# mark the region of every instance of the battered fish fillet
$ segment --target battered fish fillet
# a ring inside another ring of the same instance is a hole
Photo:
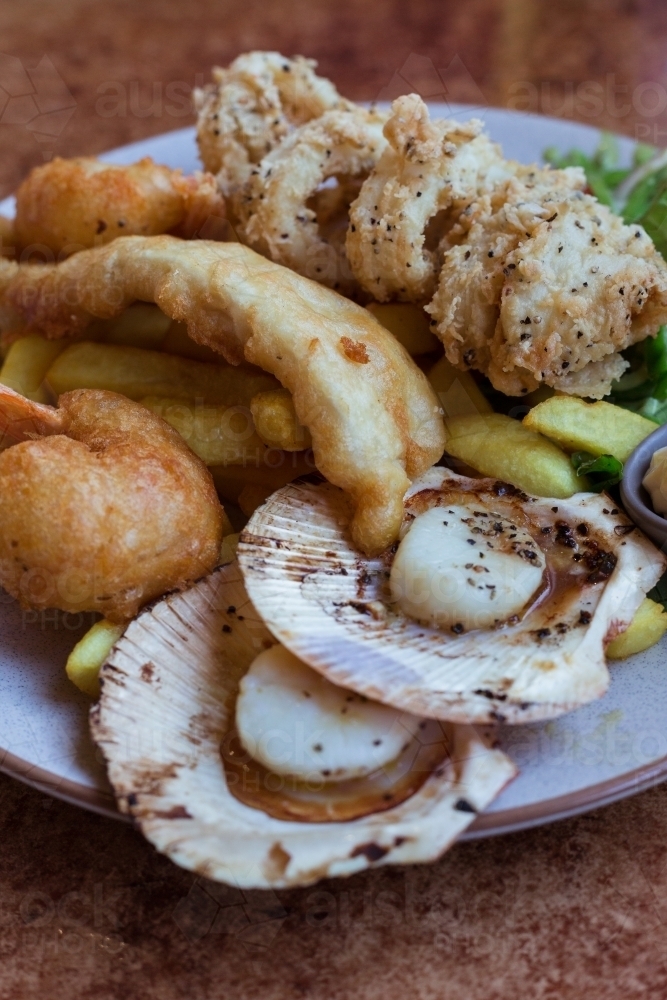
[[[386,143],[382,131],[386,114],[359,109],[348,111],[332,110],[296,130],[260,162],[236,204],[240,235],[243,241],[271,259],[315,280],[350,295],[358,288],[347,261],[344,240],[346,224],[328,238],[321,233],[318,223],[326,216],[345,216],[357,191],[349,182],[369,175]],[[308,205],[321,184],[333,177],[339,182],[337,188],[321,190],[320,212]],[[345,190],[355,193],[346,200]]]
[[[141,405],[109,391],[81,390],[61,395],[58,409],[34,403],[3,386],[0,390],[0,430],[22,440],[0,453],[0,584],[27,608],[58,608],[70,612],[95,611],[120,624],[132,618],[143,604],[175,588],[184,588],[212,570],[219,558],[224,516],[208,470],[172,428]]]
[[[25,255],[39,254],[46,260],[65,256],[82,249],[105,244],[120,236],[169,233],[187,238],[196,235],[211,217],[222,220],[225,216],[225,206],[212,175],[198,172],[189,176],[155,163],[148,157],[128,166],[106,164],[93,157],[56,159],[32,170],[17,191],[14,241]]]
[[[355,106],[341,97],[332,82],[315,74],[317,62],[299,56],[289,59],[276,52],[255,51],[240,56],[227,67],[213,69],[214,83],[201,90],[195,91],[195,101],[198,112],[197,137],[201,159],[206,169],[217,175],[220,189],[227,198],[233,197],[248,182],[252,169],[296,127],[318,117],[330,109],[343,108],[351,109]]]
[[[508,396],[526,394],[542,382],[564,392],[598,399],[607,394],[628,364],[617,352],[653,334],[667,319],[667,266],[642,227],[629,226],[594,198],[578,190],[580,182],[574,175],[569,193],[563,171],[544,172],[531,196],[520,181],[510,181],[494,197],[480,200],[471,210],[469,227],[461,236],[461,242],[446,253],[436,296],[426,308],[435,320],[434,329],[443,342],[448,359],[460,368],[475,368],[487,374],[493,385]]]
[[[403,514],[403,495],[411,480],[440,458],[446,441],[439,403],[426,378],[395,338],[366,310],[330,290],[264,258],[242,245],[160,237],[130,237],[77,254],[57,265],[18,265],[0,261],[0,314],[6,323],[22,321],[27,328],[55,338],[83,329],[92,317],[111,317],[136,300],[153,301],[171,318],[187,323],[190,337],[222,353],[230,364],[246,360],[272,373],[291,391],[299,423],[310,429],[317,468],[334,484],[349,492],[357,506],[351,530],[355,541],[366,553],[379,553],[397,538]]]
[[[378,301],[395,298],[405,301],[424,302],[432,296],[436,286],[440,262],[437,246],[429,248],[426,238],[428,224],[442,213],[449,213],[448,225],[453,225],[466,204],[514,172],[516,165],[503,159],[498,146],[481,133],[482,123],[476,120],[461,124],[448,120],[430,121],[427,106],[417,94],[397,98],[383,131],[388,144],[351,208],[346,248],[352,270],[359,283]]]

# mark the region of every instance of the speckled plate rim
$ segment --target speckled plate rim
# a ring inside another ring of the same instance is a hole
[[[544,800],[536,804],[480,815],[459,840],[466,841],[480,839],[519,831],[573,817],[619,801],[655,786],[667,779],[667,756],[624,775],[586,788],[571,794]],[[0,771],[45,794],[112,819],[131,824],[132,818],[119,812],[113,795],[61,777],[55,773],[36,766],[5,750],[0,757]]]
[[[565,795],[543,800],[534,804],[480,815],[460,839],[465,840],[479,839],[518,831],[568,818],[594,810],[632,796],[663,782],[667,779],[667,756],[625,774]]]
[[[645,765],[605,781],[590,785],[571,793],[479,816],[461,839],[472,840],[514,832],[567,818],[599,808],[643,791],[667,779],[667,755]],[[0,748],[0,771],[48,795],[116,820],[132,822],[117,810],[112,792],[73,781]],[[570,143],[590,148],[593,129],[588,125],[510,109],[433,104],[434,113],[452,116],[475,115],[481,117],[510,116],[526,120],[531,126],[560,131],[564,144]],[[152,155],[160,162],[169,162],[169,149],[173,143],[189,142],[194,152],[194,127],[175,130],[119,147],[100,155],[100,159],[120,163],[132,162],[137,156]],[[14,199],[9,197],[0,202],[0,212],[9,213],[13,211]],[[634,144],[625,137],[619,136],[621,147],[629,148]],[[186,169],[193,169],[198,165],[195,156]],[[547,131],[544,144],[548,144]]]
[[[112,792],[106,792],[102,789],[93,788],[60,776],[56,773],[35,765],[8,751],[0,750],[0,772],[17,779],[23,783],[39,791],[72,804],[114,819],[127,820],[117,809],[115,798]]]

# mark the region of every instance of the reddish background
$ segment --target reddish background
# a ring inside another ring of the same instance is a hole
[[[64,805],[0,775],[0,1000],[125,1000],[136,997],[197,1000],[284,1000],[308,997],[318,1000],[523,1000],[611,1000],[667,997],[667,786],[585,817],[492,841],[459,846],[436,865],[402,871],[385,869],[304,890],[231,898],[160,857],[130,828]],[[41,108],[0,99],[0,194],[10,193],[29,167],[52,155],[88,154],[187,124],[193,119],[166,92],[182,95],[207,78],[210,66],[256,46],[313,56],[347,96],[376,99],[402,70],[425,96],[441,97],[427,70],[447,68],[440,81],[448,99],[525,106],[667,144],[667,5],[659,0],[325,0],[1,0],[0,52],[32,70],[46,55],[50,82],[38,89]],[[111,92],[121,101],[112,113],[99,99]]]

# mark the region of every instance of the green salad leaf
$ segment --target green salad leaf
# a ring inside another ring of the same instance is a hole
[[[622,208],[622,215],[627,224],[639,223],[646,231],[661,254],[667,258],[667,165],[650,174],[631,191],[625,204]]]
[[[544,151],[544,159],[554,167],[580,166],[584,170],[589,188],[599,201],[611,207],[615,207],[614,189],[630,174],[631,168],[618,168],[619,152],[617,138],[610,133],[603,132],[597,149],[591,156],[575,149],[561,155],[553,146]]]
[[[667,572],[661,578],[652,590],[648,592],[647,597],[656,602],[662,604],[666,611],[667,609]]]
[[[650,338],[624,352],[624,356],[630,363],[630,370],[614,383],[608,401],[637,413],[659,424],[667,423],[667,326],[661,326],[655,338]]]
[[[620,482],[623,474],[623,463],[611,455],[604,455],[596,456],[583,450],[571,454],[571,461],[577,475],[586,476],[590,479],[592,488],[596,493],[606,490]]]

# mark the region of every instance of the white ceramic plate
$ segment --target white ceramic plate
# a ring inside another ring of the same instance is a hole
[[[639,791],[667,778],[667,639],[645,653],[611,666],[613,684],[603,700],[553,722],[504,729],[501,744],[520,766],[521,774],[467,833],[467,838],[480,837],[528,827],[591,809]],[[63,667],[70,648],[91,622],[83,617],[26,613],[0,591],[0,769],[48,793],[117,818],[112,792],[88,732],[88,701],[66,680]],[[595,149],[599,136],[597,130],[574,123],[504,110],[433,106],[434,115],[482,116],[493,139],[501,142],[506,155],[527,162],[540,160],[545,147]],[[158,162],[191,171],[199,166],[193,129],[183,129],[117,149],[102,157],[109,162],[127,163],[149,154]],[[630,140],[620,139],[621,153],[627,160],[633,147]],[[0,212],[12,212],[11,198],[0,204]]]

